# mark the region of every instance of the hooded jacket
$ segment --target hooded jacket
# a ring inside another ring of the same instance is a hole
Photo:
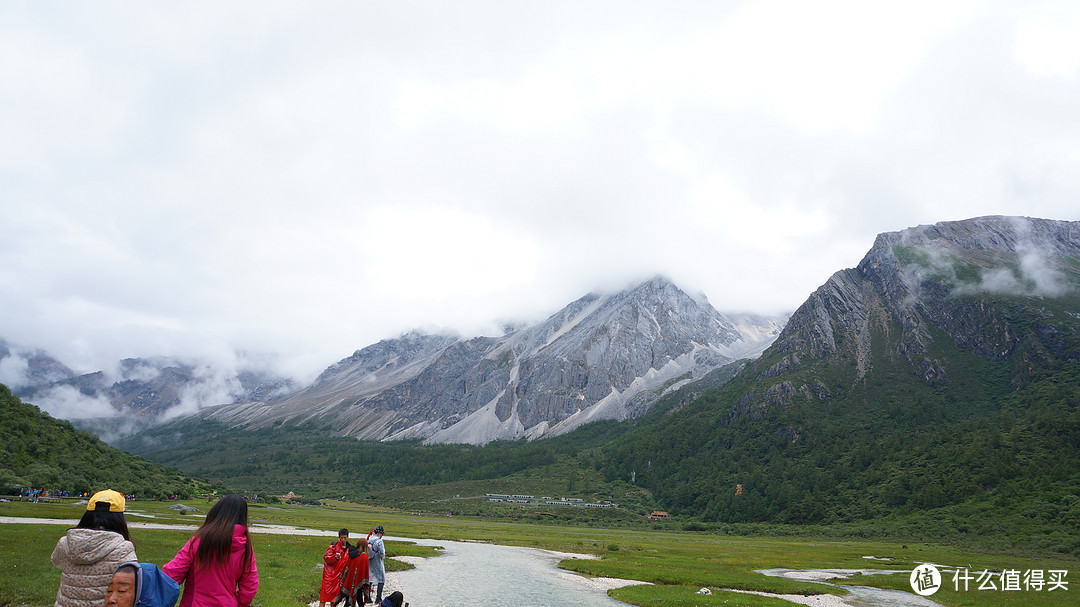
[[[369,570],[370,580],[372,584],[385,583],[386,579],[384,566],[385,550],[384,543],[382,539],[379,535],[375,535],[370,541],[369,546]]]
[[[200,540],[196,537],[190,538],[173,559],[163,567],[163,571],[176,582],[185,584],[179,607],[248,607],[256,594],[258,587],[258,573],[253,550],[245,567],[244,558],[247,544],[246,529],[241,525],[235,525],[230,553],[225,563],[218,563],[199,568],[194,563]]]
[[[332,602],[337,598],[342,586],[342,574],[348,565],[349,561],[348,544],[338,541],[331,544],[324,555],[324,566],[322,583],[320,589],[320,602]]]
[[[357,589],[364,583],[369,583],[369,559],[366,551],[361,551],[356,545],[349,548],[349,558],[345,571],[342,575],[342,585],[351,595],[355,595]]]
[[[179,587],[178,583],[166,575],[152,563],[124,563],[136,566],[136,574],[135,607],[173,607],[179,595]]]
[[[61,580],[54,607],[100,607],[108,585],[115,570],[123,563],[133,561],[137,558],[133,544],[117,532],[96,529],[72,528],[60,539],[51,555],[51,563],[62,571]]]

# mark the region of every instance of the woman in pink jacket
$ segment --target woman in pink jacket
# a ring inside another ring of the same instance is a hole
[[[203,524],[172,560],[163,567],[164,573],[185,587],[178,607],[211,607],[226,606],[249,607],[258,589],[258,575],[252,543],[247,531],[248,513],[247,502],[240,495],[227,495],[210,509]]]

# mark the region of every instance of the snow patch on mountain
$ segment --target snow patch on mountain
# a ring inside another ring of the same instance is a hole
[[[245,427],[271,427],[279,423],[329,422],[335,434],[382,440],[421,438],[429,442],[487,443],[493,440],[533,439],[559,434],[594,420],[621,419],[643,414],[665,388],[694,381],[737,359],[758,356],[778,335],[785,319],[742,314],[722,315],[702,297],[690,297],[664,278],[655,278],[618,293],[585,295],[535,326],[514,327],[502,336],[465,339],[454,336],[411,333],[364,348],[328,368],[312,385],[284,399],[255,406],[226,405],[205,411],[203,415]]]

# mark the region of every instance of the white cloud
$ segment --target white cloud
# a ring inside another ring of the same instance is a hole
[[[18,356],[6,356],[0,359],[0,383],[4,384],[16,390],[28,384],[29,378],[29,367],[28,362],[25,358]]]
[[[763,107],[767,111],[776,111],[801,128],[814,133],[840,128],[862,133],[874,127],[886,96],[895,91],[927,52],[934,38],[969,11],[971,3],[959,2],[946,4],[923,2],[900,5],[842,0],[810,3],[778,0],[749,3],[703,44],[691,49],[694,56],[702,58],[696,70],[707,84],[707,90],[718,100]]]
[[[194,370],[195,381],[188,385],[180,396],[180,404],[168,410],[165,415],[165,419],[170,419],[192,413],[207,406],[236,402],[244,392],[233,370],[201,365]]]
[[[1020,264],[1018,272],[1010,268],[995,268],[982,273],[977,290],[998,294],[1004,294],[1043,297],[1059,297],[1072,290],[1065,277],[1059,270],[1050,265],[1044,256],[1034,253],[1027,253],[1020,256]]]
[[[35,394],[32,402],[41,409],[56,418],[66,419],[85,418],[114,417],[121,413],[113,408],[106,397],[102,395],[92,397],[82,394],[78,389],[71,386],[57,386]]]
[[[1076,81],[1080,67],[1080,37],[1076,36],[1080,28],[1080,8],[1075,3],[1061,2],[1031,2],[1026,4],[1016,29],[1015,40],[1015,54],[1025,67],[1039,76],[1060,78]]]
[[[0,336],[45,348],[81,372],[105,369],[123,357],[207,353],[226,363],[237,349],[280,352],[279,367],[309,377],[352,350],[421,325],[487,332],[497,320],[543,317],[590,290],[618,288],[661,272],[725,310],[791,311],[836,270],[856,265],[879,232],[990,213],[1077,220],[1076,124],[1077,12],[1071,3],[919,2],[900,5],[833,0],[815,3],[768,0],[735,3],[501,3],[197,4],[174,7],[104,3],[56,10],[37,4],[0,7],[0,78],[0,169],[6,188],[0,196]]]
[[[117,369],[113,375],[117,381],[123,381],[130,380],[140,382],[151,382],[161,375],[161,369],[155,365],[147,363],[148,364],[139,364],[122,367]]]
[[[9,22],[0,26],[0,53],[5,59],[0,65],[0,80],[6,84],[0,90],[0,130],[5,141],[0,147],[0,169],[19,173],[26,178],[58,179],[72,161],[113,153],[117,137],[124,124],[134,87],[126,74],[118,73],[94,61],[85,47],[57,36]]]

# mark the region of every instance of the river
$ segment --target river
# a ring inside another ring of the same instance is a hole
[[[449,542],[400,538],[424,545],[444,547],[443,555],[433,558],[409,560],[418,568],[398,573],[393,581],[402,591],[412,607],[501,607],[507,605],[518,607],[544,607],[562,604],[589,607],[626,607],[606,595],[608,589],[624,585],[630,581],[607,578],[592,579],[557,569],[559,560],[584,556],[543,550],[464,542]],[[798,604],[823,607],[932,607],[940,604],[912,593],[849,584],[835,583],[851,593],[842,597],[827,594],[807,596],[754,593],[783,599]],[[848,577],[857,570],[809,570],[769,569],[757,573],[829,584]],[[859,570],[865,575],[873,575],[874,570]]]
[[[586,578],[557,568],[558,562],[573,555],[536,549],[463,542],[408,540],[424,545],[440,546],[444,548],[441,556],[421,560],[416,569],[397,573],[407,601],[414,607],[438,606],[443,607],[547,607],[553,605],[572,605],[583,607],[625,607],[624,603],[617,602],[606,595],[607,589],[621,584],[614,580]]]

